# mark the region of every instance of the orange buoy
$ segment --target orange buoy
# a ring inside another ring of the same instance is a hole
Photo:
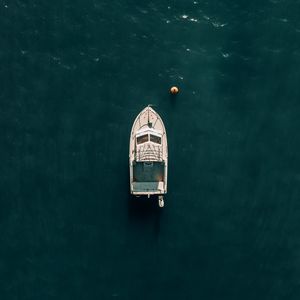
[[[172,88],[171,86],[170,93],[173,94],[177,94],[179,92],[179,88],[175,86],[173,86]]]

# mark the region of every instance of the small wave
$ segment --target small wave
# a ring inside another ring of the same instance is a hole
[[[60,64],[61,59],[58,57],[54,56],[50,57],[55,61],[59,63]]]
[[[274,55],[280,54],[282,51],[282,49],[275,49],[267,47],[265,47],[262,49],[266,52],[268,52]]]
[[[300,51],[297,50],[293,52],[293,55],[300,56]]]
[[[142,9],[140,9],[140,12],[143,14],[148,14],[149,13],[148,10]]]
[[[225,58],[229,58],[230,56],[230,54],[228,53],[223,53],[222,51],[222,56]]]
[[[206,21],[210,21],[210,23],[214,26],[212,27],[218,28],[222,28],[228,25],[228,23],[222,23],[215,19],[215,20],[212,18],[206,15],[203,15],[203,17]]]
[[[66,64],[61,64],[61,65],[64,69],[71,70],[77,68],[75,66],[71,66]]]
[[[227,23],[212,22],[212,25],[216,28],[220,28],[221,26],[221,28],[227,25]]]
[[[278,20],[283,23],[287,23],[289,20],[286,18],[279,18]]]
[[[180,18],[183,19],[187,20],[188,21],[197,23],[198,21],[198,19],[190,17],[189,16],[184,14],[185,15],[181,15]]]

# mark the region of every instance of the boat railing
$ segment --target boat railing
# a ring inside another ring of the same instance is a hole
[[[146,145],[141,147],[136,152],[136,160],[139,161],[162,161],[162,150],[161,146],[150,145]]]

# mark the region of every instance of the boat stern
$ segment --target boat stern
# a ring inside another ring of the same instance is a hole
[[[164,182],[160,181],[161,182],[132,182],[131,187],[131,193],[134,195],[140,196],[143,195],[149,195],[147,196],[154,195],[161,195],[166,193],[166,191],[164,187]]]

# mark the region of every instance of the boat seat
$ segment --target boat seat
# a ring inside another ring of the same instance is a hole
[[[161,182],[133,182],[132,184],[133,192],[164,192],[164,182],[160,181]]]

